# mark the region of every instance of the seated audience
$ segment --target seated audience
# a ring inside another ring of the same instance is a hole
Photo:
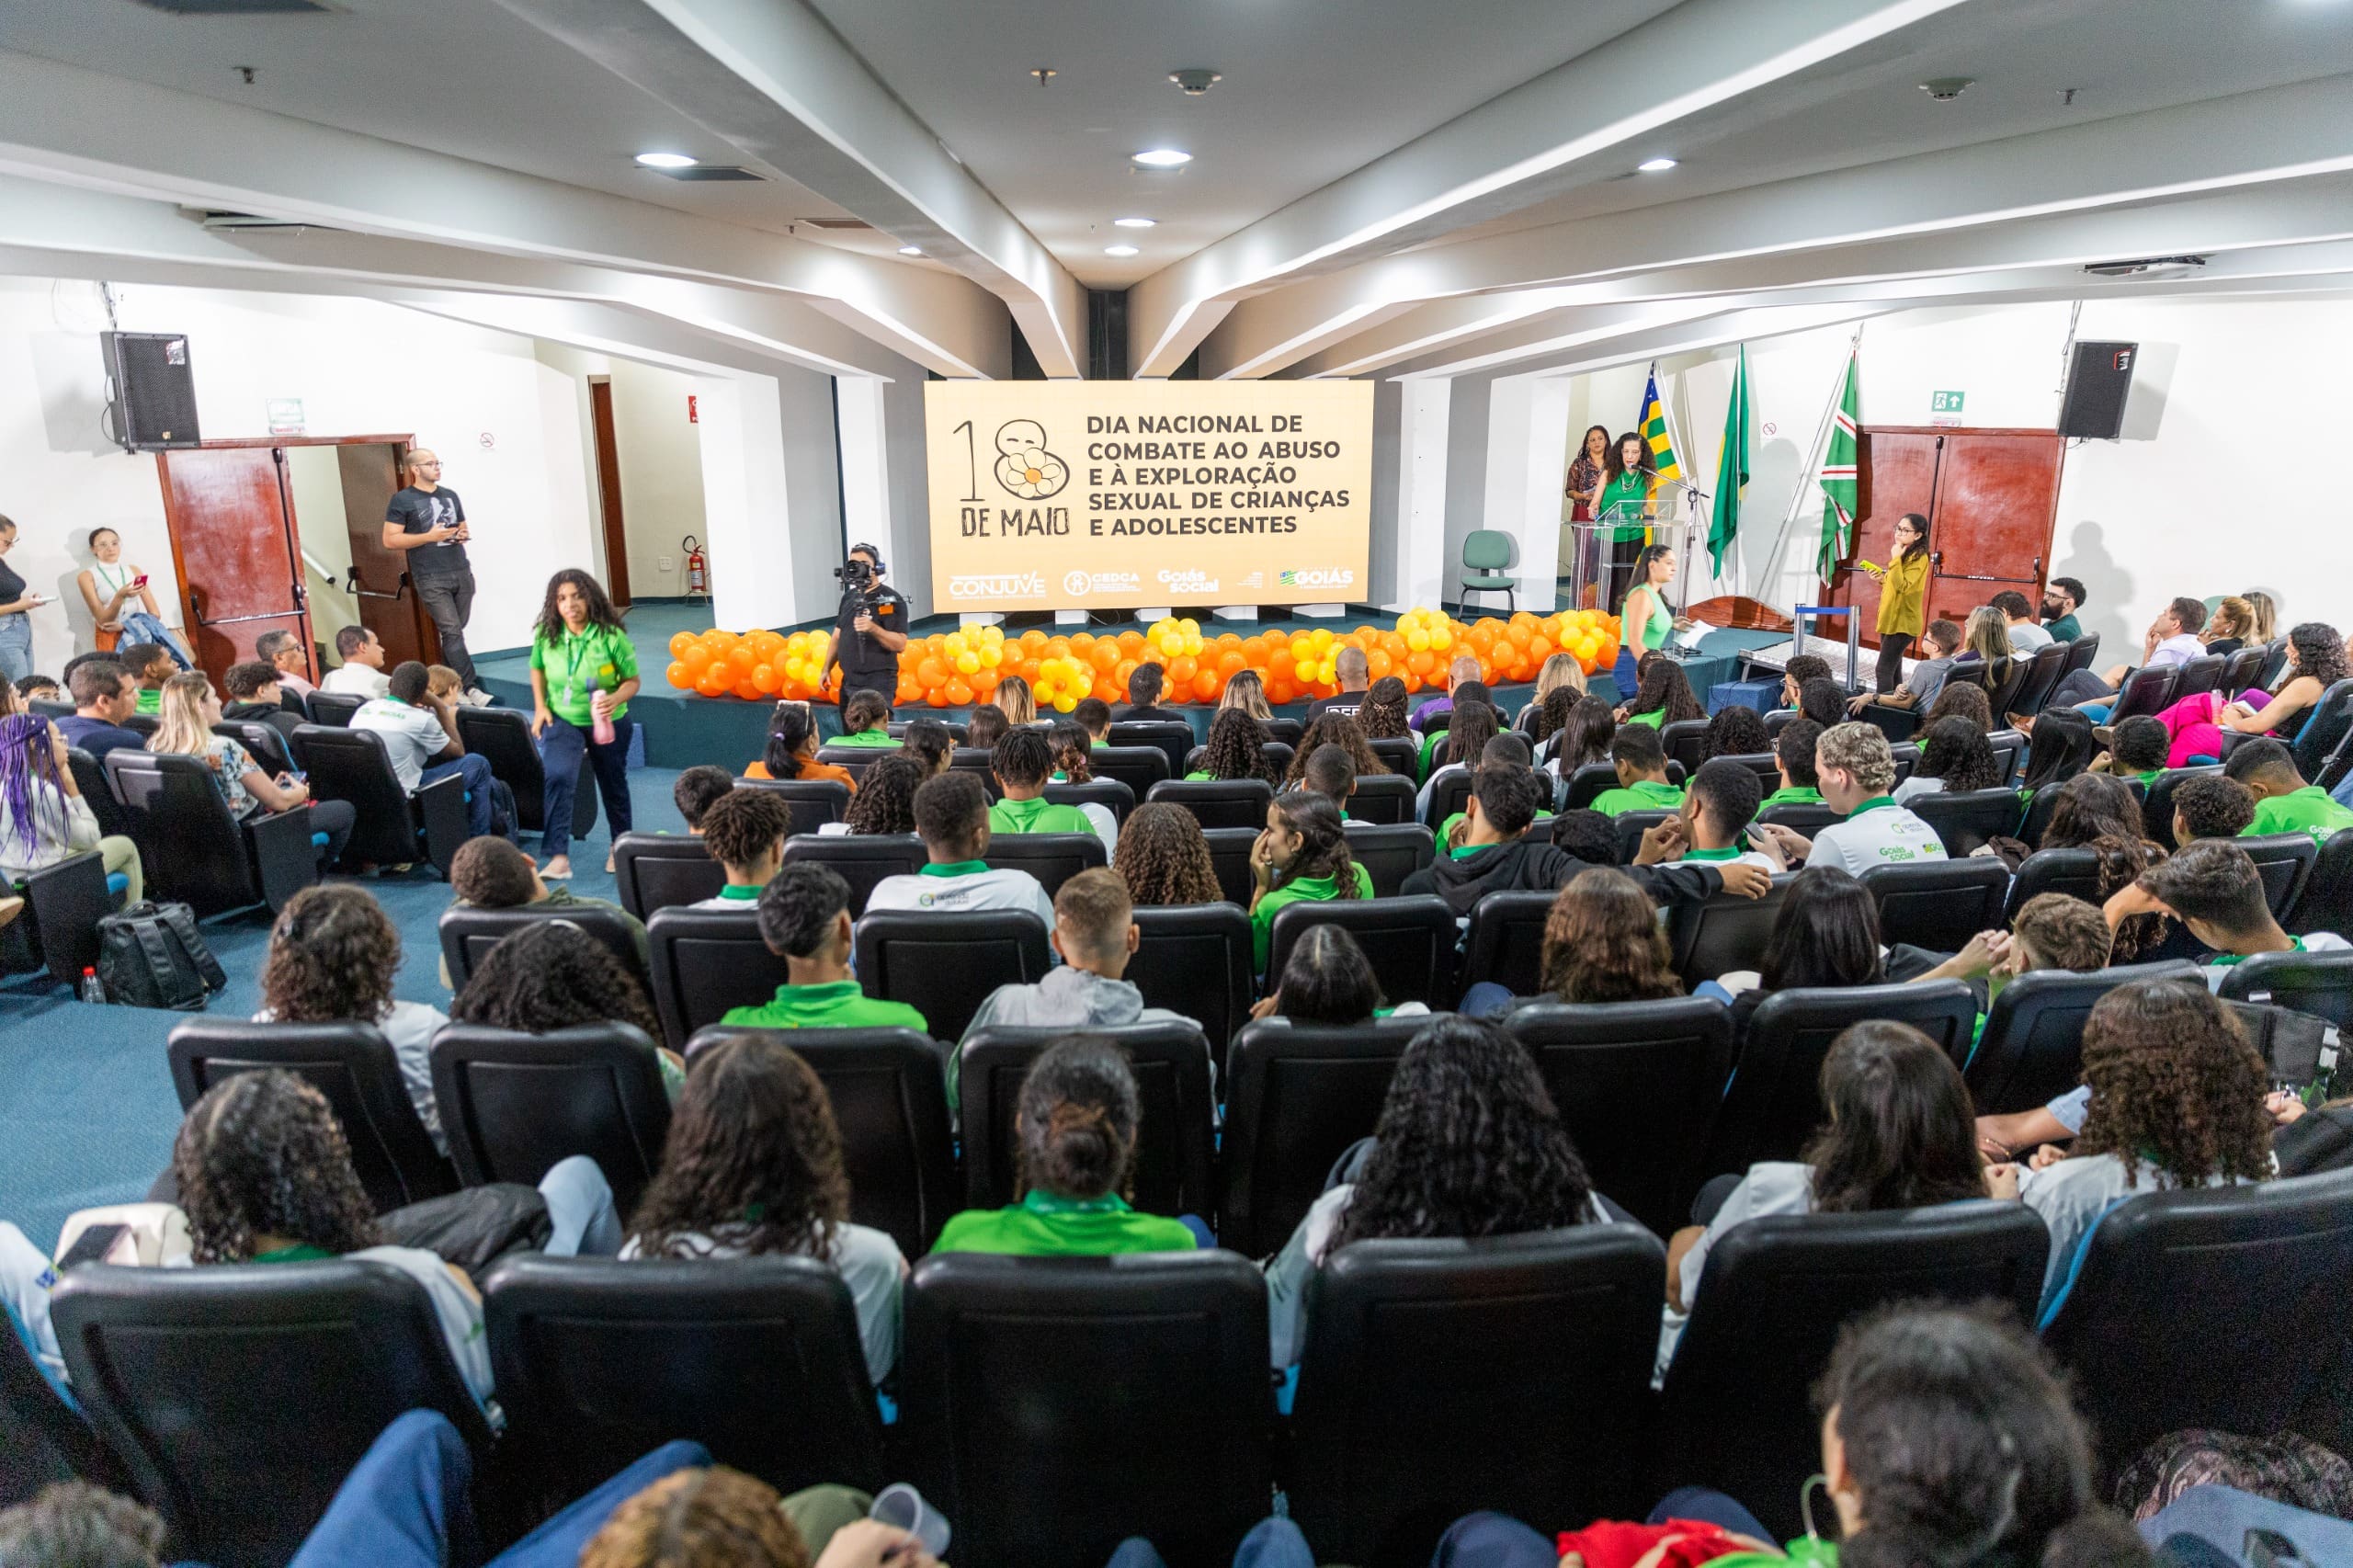
[[[2165,724],[2154,716],[2141,715],[2125,719],[2109,732],[2109,750],[2094,762],[2093,767],[2124,779],[2137,779],[2145,786],[2168,767],[2172,737]]]
[[[1611,742],[1611,756],[1620,785],[1600,794],[1591,802],[1591,809],[1612,817],[1628,811],[1681,809],[1685,791],[1668,780],[1666,757],[1657,729],[1629,723],[1619,728]]]
[[[1541,993],[1535,1000],[1583,1004],[1663,999],[1685,994],[1670,960],[1670,949],[1652,897],[1633,877],[1616,868],[1592,867],[1574,874],[1562,889],[1548,915],[1542,938],[1540,971]],[[1462,1011],[1472,1013],[1503,1011],[1490,999],[1465,995]]]
[[[1586,674],[1574,654],[1557,650],[1546,657],[1539,670],[1531,700],[1522,707],[1512,726],[1534,733],[1533,723],[1555,691],[1566,690],[1573,694],[1566,701],[1572,703],[1586,693]]]
[[[1492,765],[1530,769],[1530,753],[1520,736],[1506,733],[1489,740],[1469,769],[1474,775],[1478,768]],[[1439,854],[1462,846],[1467,811],[1455,811],[1440,821],[1433,831]],[[1537,776],[1540,799],[1547,803],[1540,805],[1535,814],[1538,819],[1551,818],[1554,781],[1550,774]],[[1425,791],[1426,797],[1435,793],[1434,788]]]
[[[2186,845],[2197,839],[2232,839],[2245,834],[2255,819],[2256,802],[2251,791],[2239,781],[2218,773],[2185,778],[2173,790],[2174,817],[2171,825],[2176,845]]]
[[[2199,637],[2207,654],[2228,657],[2245,647],[2255,620],[2255,610],[2245,597],[2226,595],[2217,602]]]
[[[1826,1120],[1798,1160],[1754,1163],[1741,1176],[1710,1182],[1694,1208],[1695,1223],[1677,1232],[1669,1244],[1659,1369],[1663,1374],[1696,1301],[1706,1260],[1725,1234],[1749,1220],[1766,1216],[1870,1212],[1926,1208],[1989,1196],[1985,1168],[1977,1152],[1971,1100],[1960,1071],[1942,1049],[1910,1025],[1870,1019],[1841,1031],[1822,1062],[1817,1085]]]
[[[2223,776],[2243,785],[2255,800],[2255,815],[2241,835],[2255,836],[2295,831],[2306,833],[2322,845],[2336,833],[2353,825],[2353,811],[2335,801],[2323,790],[2303,780],[2290,747],[2274,739],[2258,739],[2237,745],[2223,764]]]
[[[1969,721],[1951,717],[1930,726],[1921,740],[1919,760],[1912,776],[1896,784],[1891,798],[1899,805],[1918,795],[1938,792],[1961,792],[1994,789],[2002,782],[2002,767],[1984,731]]]
[[[1750,846],[1747,835],[1763,793],[1756,773],[1745,765],[1724,757],[1704,762],[1690,781],[1680,808],[1682,830],[1679,849],[1664,856],[1664,859],[1688,864],[1745,863],[1773,873],[1780,869],[1770,857]]]
[[[846,768],[817,760],[818,740],[816,718],[809,703],[781,700],[775,705],[763,756],[745,767],[743,778],[785,780],[827,780],[845,784],[855,794],[858,783]]]
[[[1803,717],[1827,728],[1847,718],[1845,705],[1847,699],[1844,687],[1836,680],[1828,677],[1816,677],[1807,680],[1801,688],[1797,706]]]
[[[1158,706],[1165,680],[1165,668],[1156,661],[1147,661],[1137,665],[1127,680],[1129,702],[1113,715],[1114,722],[1188,722],[1183,711]]]
[[[1620,722],[1660,728],[1666,723],[1707,719],[1707,712],[1697,698],[1679,662],[1663,655],[1643,661],[1636,694],[1620,711]]]
[[[1058,718],[1048,726],[1047,734],[1051,754],[1053,770],[1050,777],[1051,782],[1086,783],[1093,781],[1092,753],[1094,743],[1086,728],[1071,719]]]
[[[97,851],[105,871],[126,878],[126,903],[136,903],[143,898],[142,867],[137,845],[126,835],[103,835],[90,805],[84,800],[66,755],[69,748],[63,736],[48,720],[28,713],[10,712],[0,718],[0,872],[12,883],[82,853]],[[0,901],[0,908],[14,904],[2,918],[12,918],[24,905],[12,898]]]
[[[2083,635],[2076,613],[2087,601],[2087,592],[2077,579],[2063,576],[2050,578],[2043,592],[2040,611],[2043,626],[2055,641],[2064,642],[2076,641]]]
[[[120,646],[114,656],[131,675],[137,686],[136,712],[152,716],[159,712],[162,688],[165,682],[180,671],[180,666],[169,649],[154,643],[136,643]]]
[[[1879,695],[1864,694],[1851,699],[1847,706],[1849,715],[1860,716],[1867,707],[1915,710],[1934,702],[1943,688],[1945,680],[1962,646],[1962,627],[1949,619],[1941,618],[1927,621],[1920,648],[1923,655],[1893,692]]]
[[[1261,678],[1255,670],[1245,668],[1229,676],[1222,688],[1217,705],[1218,709],[1239,708],[1264,723],[1273,718],[1272,709],[1267,700]]]
[[[1137,905],[1175,905],[1218,902],[1223,897],[1202,828],[1188,810],[1166,801],[1147,801],[1138,806],[1124,825],[1113,863]]]
[[[1961,651],[1955,662],[1963,668],[1948,673],[1948,690],[1954,674],[1965,674],[1978,678],[1972,684],[1982,682],[1981,694],[1998,691],[2010,676],[2013,659],[2006,621],[2001,611],[1988,605],[1972,610],[1963,627]]]
[[[801,1256],[831,1265],[848,1287],[870,1376],[880,1384],[898,1361],[901,1287],[908,1265],[889,1233],[850,1221],[842,1140],[825,1087],[805,1060],[779,1040],[763,1035],[723,1039],[699,1051],[672,1114],[658,1170],[631,1219],[621,1260]]]
[[[1610,762],[1610,746],[1619,727],[1612,708],[1598,698],[1587,696],[1574,699],[1563,716],[1560,728],[1546,739],[1543,760],[1546,769],[1565,781],[1581,767]]]
[[[861,835],[910,834],[915,832],[914,796],[929,777],[920,760],[909,755],[881,757],[867,768],[860,790],[852,800],[842,822],[822,824],[820,835]]]
[[[1179,1219],[1138,1213],[1122,1198],[1131,1174],[1141,1112],[1139,1094],[1124,1051],[1107,1042],[1078,1038],[1056,1043],[1037,1058],[1024,1081],[1016,1108],[1017,1167],[1027,1189],[1020,1201],[998,1210],[966,1210],[947,1221],[933,1251],[1069,1256],[1195,1250],[1195,1232]]]
[[[372,631],[356,625],[341,628],[335,636],[338,665],[326,673],[317,688],[334,694],[372,699],[385,696],[389,679],[383,668],[387,653]],[[142,675],[140,667],[132,665],[133,675]]]
[[[1913,978],[1916,982],[1949,979],[1984,983],[1985,999],[1973,1034],[1971,1054],[1961,1064],[1966,1068],[1982,1036],[1987,1010],[2010,980],[2035,970],[2091,973],[2108,967],[2115,951],[2114,937],[2097,906],[2070,895],[2053,892],[2036,895],[2020,907],[2006,933],[1997,929],[1976,933],[1959,953]],[[1980,1119],[1981,1138],[1993,1138],[2001,1147],[1995,1157],[2007,1159],[2008,1142],[2001,1136],[2018,1117],[1990,1116]],[[2047,1131],[2045,1138],[2063,1138],[2067,1131]]]
[[[487,758],[467,752],[456,728],[453,702],[429,696],[427,667],[411,660],[397,666],[389,678],[385,693],[364,703],[351,719],[349,728],[374,732],[381,736],[392,767],[403,790],[412,795],[429,783],[454,773],[463,778],[469,836],[480,836],[493,832],[494,777]]]
[[[1255,971],[1263,972],[1267,963],[1272,921],[1281,907],[1297,903],[1374,897],[1370,871],[1353,859],[1336,807],[1323,795],[1293,792],[1275,797],[1267,808],[1267,825],[1253,845],[1250,859],[1255,883],[1249,908],[1253,929]]]
[[[1460,699],[1459,687],[1474,683],[1480,685],[1483,699],[1485,690],[1478,659],[1464,650],[1458,650],[1456,656],[1449,663],[1443,679],[1444,692],[1427,699],[1415,709],[1409,721],[1410,727],[1417,732],[1426,732],[1428,720],[1436,714],[1451,712],[1455,704]]]
[[[222,711],[209,677],[199,671],[175,675],[165,684],[157,731],[145,746],[153,754],[193,756],[205,764],[214,786],[231,816],[240,823],[307,805],[313,834],[325,835],[326,843],[317,850],[316,862],[324,868],[338,859],[356,825],[357,809],[347,801],[313,800],[307,783],[285,772],[273,778],[257,765],[240,742],[212,732]]]
[[[295,699],[288,704],[291,710],[301,710],[301,699],[306,698],[318,688],[308,677],[308,658],[300,638],[292,631],[279,630],[262,633],[255,642],[255,658],[268,663],[278,671],[279,682],[285,693]]]
[[[1802,717],[1783,726],[1771,749],[1774,753],[1780,781],[1779,788],[1759,799],[1759,811],[1781,805],[1818,805],[1823,803],[1814,764],[1815,750],[1824,727]]]
[[[1325,924],[1312,926],[1291,949],[1285,967],[1269,995],[1255,1004],[1250,1013],[1252,1019],[1343,1028],[1359,1026],[1383,1017],[1427,1015],[1428,1007],[1416,1000],[1392,1008],[1386,1006],[1371,963],[1354,937],[1342,926]]]
[[[699,765],[682,770],[674,783],[673,801],[691,835],[700,835],[704,818],[710,807],[727,795],[733,788],[733,778],[723,768],[710,765]]]
[[[1370,664],[1366,652],[1351,642],[1336,647],[1334,662],[1334,676],[1339,688],[1336,695],[1311,702],[1308,710],[1311,721],[1327,714],[1353,717],[1366,699],[1370,679]]]
[[[2208,986],[2219,990],[2227,969],[2249,957],[2269,952],[2336,950],[2352,946],[2339,934],[2320,930],[2291,938],[2282,930],[2268,905],[2260,874],[2245,851],[2228,840],[2201,839],[2185,846],[2110,898],[2103,909],[2111,926],[2133,915],[2154,912],[2181,920],[2194,937],[2217,954],[2205,962]]]
[[[576,896],[568,886],[547,884],[529,856],[509,841],[494,836],[468,840],[453,857],[449,876],[453,908],[506,909],[530,907],[554,917],[572,910],[593,909],[620,919],[631,931],[640,968],[651,971],[646,935],[642,922],[609,901]],[[446,959],[442,961],[441,981],[445,987],[451,983]]]
[[[428,693],[438,699],[458,704],[462,700],[463,686],[458,672],[450,666],[437,664],[428,665]]]
[[[903,753],[922,765],[926,777],[938,774],[949,767],[956,744],[952,733],[945,723],[936,719],[920,718],[908,722],[902,740]]]
[[[78,664],[67,676],[75,707],[74,714],[53,722],[67,744],[102,760],[107,752],[119,748],[143,749],[145,735],[123,726],[122,722],[137,711],[138,686],[126,669],[112,658],[95,658]]]
[[[756,902],[783,864],[784,840],[790,834],[791,819],[789,804],[769,791],[747,789],[733,790],[705,812],[702,835],[710,856],[722,866],[727,881],[719,893],[692,906],[699,909],[742,910]]]
[[[1188,780],[1218,780],[1261,779],[1272,784],[1279,780],[1279,771],[1263,751],[1269,738],[1263,725],[1242,708],[1219,709],[1211,722],[1199,767],[1187,773]]]
[[[1069,717],[1086,733],[1091,747],[1108,744],[1108,729],[1111,720],[1111,710],[1108,701],[1090,696],[1077,702]]]
[[[41,674],[31,674],[14,682],[15,695],[19,708],[29,710],[29,705],[36,701],[55,701],[61,699],[61,688],[58,678]]]
[[[894,748],[901,744],[887,733],[892,709],[889,698],[873,689],[861,689],[853,693],[842,710],[843,733],[827,744],[837,746],[855,747]]]
[[[910,1005],[865,996],[850,967],[853,941],[848,884],[830,868],[813,862],[796,862],[782,869],[760,893],[756,915],[764,946],[785,961],[788,979],[768,1003],[729,1009],[721,1019],[727,1026],[779,1028],[904,1028],[928,1034],[927,1021]]]
[[[2144,634],[2143,668],[2159,668],[2180,665],[2207,652],[2198,636],[2208,616],[2202,599],[2186,595],[2169,600]],[[2081,705],[2097,709],[2099,718],[2135,669],[2129,664],[2120,664],[2099,674],[2087,670],[2071,672],[2052,689],[2045,707]]]
[[[1369,740],[1405,738],[1409,732],[1406,710],[1409,694],[1402,678],[1389,675],[1374,681],[1368,689],[1364,704],[1358,710],[1356,716]]]
[[[231,665],[222,681],[230,700],[221,710],[224,721],[262,722],[277,730],[290,749],[293,732],[304,720],[283,706],[281,679],[275,666],[264,661],[249,661]]]
[[[1529,1053],[1492,1023],[1440,1017],[1418,1031],[1400,1060],[1385,1097],[1370,1149],[1351,1164],[1348,1178],[1324,1191],[1266,1270],[1272,1366],[1279,1371],[1299,1362],[1305,1327],[1305,1298],[1312,1275],[1334,1253],[1358,1239],[1506,1236],[1606,1221],[1590,1181]]]
[[[1350,714],[1335,710],[1317,714],[1308,723],[1279,788],[1296,788],[1303,778],[1309,758],[1320,748],[1327,745],[1337,746],[1348,760],[1353,776],[1381,776],[1391,771],[1371,750],[1361,725]]]
[[[659,1045],[662,1028],[639,976],[601,941],[559,916],[529,926],[502,939],[475,969],[466,987],[450,1005],[452,1021],[541,1035],[583,1024],[619,1022],[633,1025]],[[665,1082],[675,1098],[684,1070],[676,1052],[659,1049]]]
[[[1053,770],[1053,755],[1048,733],[1032,726],[1012,730],[993,747],[991,767],[1003,796],[989,808],[989,824],[993,835],[1060,834],[1093,834],[1102,839],[1108,852],[1116,847],[1119,828],[1109,809],[1096,804],[1070,805],[1048,801],[1043,795]]]
[[[1003,710],[990,704],[983,704],[975,708],[967,725],[967,745],[973,750],[991,750],[1012,726]]]
[[[1458,688],[1456,701],[1446,727],[1430,731],[1423,743],[1422,765],[1427,778],[1417,798],[1416,817],[1427,820],[1428,804],[1438,780],[1450,769],[1476,767],[1487,744],[1500,733],[1499,715],[1480,693],[1484,690],[1474,683],[1465,683]]]
[[[1782,709],[1802,709],[1802,688],[1808,680],[1831,678],[1832,673],[1828,660],[1821,655],[1800,653],[1790,657],[1784,665],[1784,678],[1777,705]]]
[[[1990,734],[1995,727],[1987,691],[1972,682],[1949,680],[1921,719],[1922,727],[1931,725],[1948,717],[1966,717]]]
[[[1406,894],[1437,893],[1459,915],[1467,915],[1483,893],[1503,890],[1552,890],[1560,888],[1579,864],[1550,843],[1531,842],[1524,835],[1552,796],[1548,781],[1530,768],[1502,762],[1487,762],[1473,773],[1459,845],[1446,847],[1434,863],[1405,877],[1400,891]],[[1439,842],[1448,844],[1443,826]]]
[[[1050,929],[1053,923],[1052,904],[1036,878],[1025,869],[989,868],[983,859],[991,835],[988,796],[979,778],[968,771],[951,770],[924,782],[915,796],[915,826],[925,844],[928,862],[919,872],[885,877],[869,892],[867,910],[969,911],[1012,908],[1033,913]]]
[[[1192,1023],[1171,1010],[1145,1006],[1140,989],[1123,975],[1142,939],[1128,889],[1115,871],[1098,867],[1083,870],[1063,882],[1052,897],[1055,917],[1048,938],[1059,961],[1040,983],[1001,984],[983,1001],[963,1038],[989,1026],[1067,1028],[1074,1030],[1133,1024]],[[951,1053],[947,1064],[949,1104],[956,1104],[959,1056]]]
[[[1815,747],[1815,767],[1824,802],[1841,814],[1842,820],[1820,831],[1811,841],[1785,825],[1769,824],[1760,825],[1769,846],[1786,860],[1841,866],[1855,877],[1876,865],[1941,860],[1949,856],[1931,826],[1889,797],[1895,768],[1885,734],[1872,725],[1850,721],[1824,730]]]
[[[2113,1205],[2137,1192],[2263,1181],[2272,1176],[2271,1117],[2263,1105],[2268,1085],[2264,1062],[2222,1004],[2199,987],[2178,981],[2140,981],[2111,990],[2095,1005],[2083,1028],[2082,1072],[2089,1100],[2080,1130],[2065,1155],[2046,1146],[2026,1168],[2000,1165],[1990,1173],[1998,1197],[2013,1192],[2044,1220],[2052,1238],[2039,1322],[2047,1323],[2061,1304],[2094,1225]]]
[[[436,1007],[394,998],[393,990],[403,954],[399,932],[374,898],[359,886],[339,883],[301,889],[290,900],[273,922],[260,976],[261,1007],[256,1022],[319,1023],[349,1021],[374,1025],[392,1049],[412,1103],[438,1151],[449,1153],[433,1089],[429,1052],[435,1033],[450,1019]]]
[[[990,704],[1003,713],[1008,725],[1014,727],[1026,726],[1039,722],[1033,689],[1028,680],[1017,675],[1004,675],[994,689]]]
[[[2013,590],[1995,595],[1989,604],[2002,614],[2006,623],[2005,629],[2014,655],[2027,655],[2052,643],[2054,637],[2036,618],[2033,608],[2023,595]]]
[[[1828,864],[1806,868],[1793,879],[1771,928],[1757,970],[1733,971],[1697,986],[1695,994],[1731,1002],[1735,1026],[1743,1028],[1766,996],[1781,990],[1879,984],[1887,979],[1876,903],[1869,890],[1843,868]]]
[[[1347,815],[1347,803],[1355,793],[1358,775],[1355,765],[1345,746],[1327,743],[1308,753],[1302,744],[1303,766],[1295,758],[1294,767],[1300,770],[1296,787],[1329,798],[1341,812],[1344,825],[1357,820]]]
[[[841,1519],[843,1489],[820,1485],[783,1498],[765,1482],[722,1465],[713,1465],[697,1445],[673,1443],[650,1457],[665,1473],[617,1505],[576,1553],[578,1568],[941,1568],[913,1535],[869,1518]],[[571,1537],[585,1532],[577,1526],[551,1543],[567,1567],[575,1561]],[[680,1449],[689,1467],[668,1466],[667,1460]],[[540,1542],[553,1525],[527,1540]]]
[[[2037,791],[2062,784],[2086,772],[2099,749],[2090,721],[2076,709],[2061,707],[2017,721],[2031,735],[2021,784],[2022,798],[2030,802]]]
[[[1725,707],[1710,718],[1704,746],[1704,760],[1722,756],[1759,756],[1772,751],[1772,739],[1756,710],[1736,703]]]
[[[2146,838],[2141,802],[2117,778],[2087,772],[2060,787],[2056,804],[2038,850],[2081,848],[2094,852],[2097,865],[2097,903],[2101,903],[2165,858],[2162,848]],[[2114,930],[2110,962],[2130,963],[2163,940],[2165,929],[2164,917],[2150,915],[2130,917]]]

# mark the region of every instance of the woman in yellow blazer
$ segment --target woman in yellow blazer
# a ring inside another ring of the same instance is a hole
[[[1866,562],[1858,564],[1879,584],[1881,594],[1876,627],[1881,642],[1877,668],[1877,691],[1884,695],[1900,685],[1904,654],[1926,631],[1925,592],[1930,566],[1926,517],[1910,512],[1897,519],[1894,530],[1894,549],[1890,563],[1883,568]]]

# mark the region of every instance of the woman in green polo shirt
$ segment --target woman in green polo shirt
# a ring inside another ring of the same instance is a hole
[[[1179,1219],[1136,1213],[1120,1195],[1132,1165],[1141,1112],[1138,1090],[1123,1052],[1105,1041],[1075,1039],[1051,1047],[1038,1058],[1023,1083],[1017,1108],[1017,1167],[1028,1188],[1018,1202],[1000,1210],[963,1211],[949,1220],[934,1246],[935,1253],[972,1252],[1040,1256],[1088,1256],[1196,1249],[1195,1232]]]
[[[1641,520],[1619,521],[1622,518],[1639,519],[1645,513],[1656,481],[1648,445],[1637,431],[1622,434],[1609,450],[1595,507],[1596,519],[1608,526],[1603,534],[1610,547],[1605,603],[1616,602],[1631,585],[1641,580],[1635,556],[1649,534],[1646,522]]]
[[[843,733],[827,744],[846,747],[896,748],[902,744],[888,733],[888,725],[892,712],[889,699],[882,692],[862,689],[852,695],[842,712]]]
[[[632,818],[626,770],[632,724],[626,717],[628,701],[640,689],[639,666],[633,646],[605,590],[592,574],[568,568],[551,577],[533,634],[529,665],[534,700],[532,722],[544,773],[541,878],[563,879],[572,875],[568,851],[575,793],[584,761],[591,765],[615,841],[631,829]]]
[[[1249,856],[1255,883],[1249,913],[1253,928],[1255,970],[1263,972],[1267,963],[1272,923],[1279,909],[1293,903],[1375,896],[1369,870],[1353,860],[1336,804],[1321,794],[1296,791],[1276,796],[1267,808],[1267,824]]]

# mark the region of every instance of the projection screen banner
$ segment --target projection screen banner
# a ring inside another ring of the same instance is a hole
[[[942,610],[1118,608],[1169,605],[1347,602],[1368,592],[1373,385],[1369,381],[931,381],[925,386],[934,606]]]

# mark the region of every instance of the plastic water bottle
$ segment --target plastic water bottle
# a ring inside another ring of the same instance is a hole
[[[109,1000],[103,983],[97,974],[94,967],[85,966],[83,971],[79,989],[80,998],[83,1002],[94,1005],[106,1005]]]
[[[617,739],[614,723],[608,714],[594,713],[593,700],[600,688],[597,676],[592,673],[586,681],[592,699],[592,738],[597,745],[609,745]]]

